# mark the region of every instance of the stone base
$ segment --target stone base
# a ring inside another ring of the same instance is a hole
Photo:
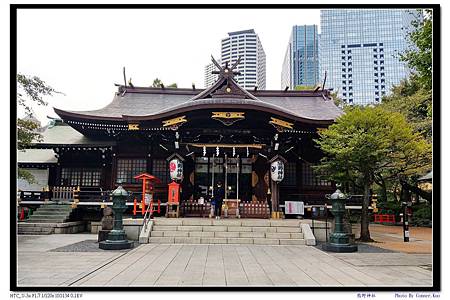
[[[113,241],[107,240],[99,243],[99,248],[105,250],[117,250],[128,249],[133,248],[134,244],[132,241],[125,240],[119,241]]]
[[[109,233],[112,230],[98,230],[98,242],[106,241]]]
[[[359,249],[358,248],[356,244],[339,244],[327,243],[322,245],[322,249],[325,251],[336,252],[342,253],[355,252]]]

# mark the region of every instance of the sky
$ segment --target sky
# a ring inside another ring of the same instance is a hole
[[[259,36],[266,54],[266,65],[267,89],[280,89],[281,69],[291,30],[293,25],[314,24],[320,25],[320,10],[309,9],[269,10],[260,9],[202,10],[163,9],[89,10],[30,9],[18,11],[17,32],[17,65],[19,73],[38,76],[57,90],[66,94],[47,98],[49,105],[45,107],[34,107],[35,114],[44,125],[48,122],[47,115],[56,116],[52,107],[70,110],[88,110],[102,108],[111,101],[116,90],[114,83],[124,84],[122,70],[125,65],[127,78],[132,78],[132,83],[136,86],[150,86],[157,76],[166,84],[177,83],[179,87],[191,87],[193,82],[199,88],[204,87],[204,66],[211,61],[211,55],[220,59],[220,43],[231,31],[254,29]]]

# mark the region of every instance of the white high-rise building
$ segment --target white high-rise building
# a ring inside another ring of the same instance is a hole
[[[213,71],[218,71],[217,67],[211,62],[205,66],[204,83],[204,87],[207,88],[211,86],[216,82],[218,78],[218,74],[212,74]],[[220,58],[218,61],[219,65],[221,63]]]
[[[233,32],[228,32],[228,37],[221,40],[221,57],[222,65],[228,62],[230,66],[237,61],[238,57],[242,56],[240,64],[237,66],[236,70],[241,72],[241,74],[235,77],[239,85],[246,89],[253,89],[256,85],[258,89],[262,90],[266,89],[266,56],[260,40],[258,36],[253,29]]]

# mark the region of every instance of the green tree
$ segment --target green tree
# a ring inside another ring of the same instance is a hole
[[[419,19],[412,22],[414,29],[412,32],[408,33],[408,38],[410,42],[410,47],[405,52],[400,55],[400,59],[406,62],[409,67],[414,71],[414,75],[413,75],[424,89],[428,91],[432,89],[432,44],[433,14],[432,8],[424,11],[424,18]]]
[[[164,86],[163,82],[158,78],[155,78],[152,84],[152,87],[157,88],[161,87],[162,84]],[[171,83],[173,84],[166,86],[169,88],[177,88],[177,84],[175,83]]]
[[[309,85],[298,85],[296,86],[295,86],[294,90],[302,91],[303,90],[314,90],[315,88],[315,86]]]
[[[319,139],[315,140],[325,155],[317,169],[319,173],[326,174],[327,178],[348,186],[355,186],[363,191],[363,199],[361,217],[361,227],[360,240],[365,241],[372,241],[369,230],[369,221],[368,208],[370,200],[370,190],[378,175],[383,174],[409,175],[426,166],[427,158],[430,154],[430,145],[419,134],[415,133],[402,114],[395,112],[389,112],[378,106],[376,107],[349,107],[345,109],[346,113],[339,117],[333,125],[319,132]]]
[[[152,84],[152,87],[157,88],[159,88],[161,86],[162,82],[159,78],[155,78]]]
[[[31,115],[32,113],[31,103],[44,106],[48,104],[44,99],[45,96],[52,96],[55,94],[64,94],[58,91],[57,91],[37,76],[30,76],[18,73],[16,78],[17,82],[17,104],[25,109],[26,114]],[[37,132],[38,126],[34,121],[17,118],[17,150],[23,150],[29,147],[33,141],[41,140],[41,135]],[[18,177],[31,182],[35,181],[33,177],[29,172],[19,168],[18,171]]]

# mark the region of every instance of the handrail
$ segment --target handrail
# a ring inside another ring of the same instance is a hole
[[[151,215],[150,216],[149,215],[149,211],[150,213],[151,214],[152,205],[150,205],[152,204],[148,205],[146,210],[144,216],[143,220],[144,232],[146,232]]]

